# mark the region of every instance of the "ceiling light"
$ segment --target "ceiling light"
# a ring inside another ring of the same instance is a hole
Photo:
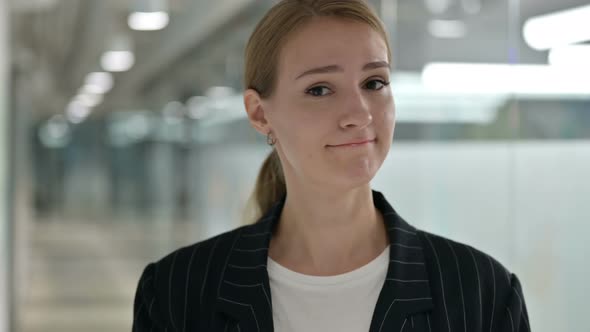
[[[114,84],[113,78],[111,73],[106,72],[94,72],[87,75],[85,81],[85,86],[82,88],[87,91],[98,94],[103,94],[111,90]]]
[[[76,96],[73,100],[77,102],[86,107],[91,108],[98,106],[103,100],[103,98],[101,94],[81,94]]]
[[[590,45],[586,44],[573,44],[575,45],[570,45],[558,47],[553,49],[549,52],[548,61],[550,65],[564,67],[590,68]]]
[[[79,123],[85,119],[91,112],[91,109],[78,100],[74,100],[69,103],[66,109],[66,114],[69,121],[73,123]]]
[[[523,28],[524,39],[531,48],[538,50],[545,50],[560,46],[582,42],[590,40],[590,5],[588,5],[531,18],[526,21]]]
[[[103,88],[95,85],[91,85],[85,84],[78,90],[78,94],[100,94],[104,93]]]
[[[123,72],[129,70],[133,66],[135,62],[135,58],[133,52],[129,51],[107,51],[102,55],[101,60],[101,65],[104,70],[111,72]]]
[[[129,27],[134,30],[145,31],[151,31],[160,30],[164,28],[168,25],[169,21],[169,14],[164,11],[158,11],[154,12],[134,12],[129,15],[128,22]]]
[[[473,63],[433,63],[425,65],[422,76],[423,83],[429,90],[437,92],[481,94],[485,95],[504,94],[531,95],[539,96],[548,95],[558,95],[590,97],[590,70],[586,73],[581,73],[579,68],[567,68],[544,65],[520,65]]]

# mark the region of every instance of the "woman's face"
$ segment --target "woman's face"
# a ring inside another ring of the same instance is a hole
[[[389,150],[392,141],[395,118],[395,111],[392,92],[389,86],[390,74],[386,44],[380,35],[367,24],[350,20],[323,17],[315,18],[291,35],[280,54],[277,82],[274,92],[269,98],[261,101],[260,105],[264,112],[268,127],[277,141],[276,145],[286,177],[294,177],[296,182],[335,186],[342,189],[356,187],[369,182],[382,164]]]

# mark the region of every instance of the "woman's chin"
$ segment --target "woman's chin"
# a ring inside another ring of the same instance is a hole
[[[360,163],[338,171],[333,173],[333,174],[338,176],[338,182],[339,182],[347,187],[355,187],[369,183],[373,178],[378,170],[373,163],[366,162],[364,163]]]

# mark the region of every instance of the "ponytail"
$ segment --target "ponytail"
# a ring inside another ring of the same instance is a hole
[[[249,200],[249,210],[252,212],[250,217],[246,216],[246,223],[252,223],[257,221],[279,200],[286,194],[286,186],[283,172],[280,160],[276,149],[274,149],[266,158],[262,165],[257,178],[254,190]]]

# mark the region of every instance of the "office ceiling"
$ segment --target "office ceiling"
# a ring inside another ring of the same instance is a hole
[[[105,102],[97,109],[101,112],[145,108],[157,110],[170,100],[185,100],[190,96],[204,93],[211,86],[222,85],[240,89],[243,47],[255,23],[272,4],[273,0],[169,0],[170,23],[164,30],[148,32],[131,31],[127,25],[127,18],[136,0],[12,0],[11,24],[12,28],[13,64],[21,83],[17,87],[26,88],[37,117],[62,112],[66,104],[77,92],[88,73],[100,70],[100,55],[111,46],[114,36],[126,36],[131,40],[137,63],[129,71],[115,74],[115,88],[105,96]],[[392,34],[396,68],[403,70],[420,70],[425,63],[434,61],[546,63],[547,53],[531,50],[523,41],[521,33],[523,21],[528,17],[587,4],[583,0],[373,0],[371,2],[381,13]],[[463,20],[466,25],[466,36],[459,39],[442,39],[433,37],[428,31],[428,21],[434,18]],[[435,9],[442,4],[447,9],[437,14]]]

